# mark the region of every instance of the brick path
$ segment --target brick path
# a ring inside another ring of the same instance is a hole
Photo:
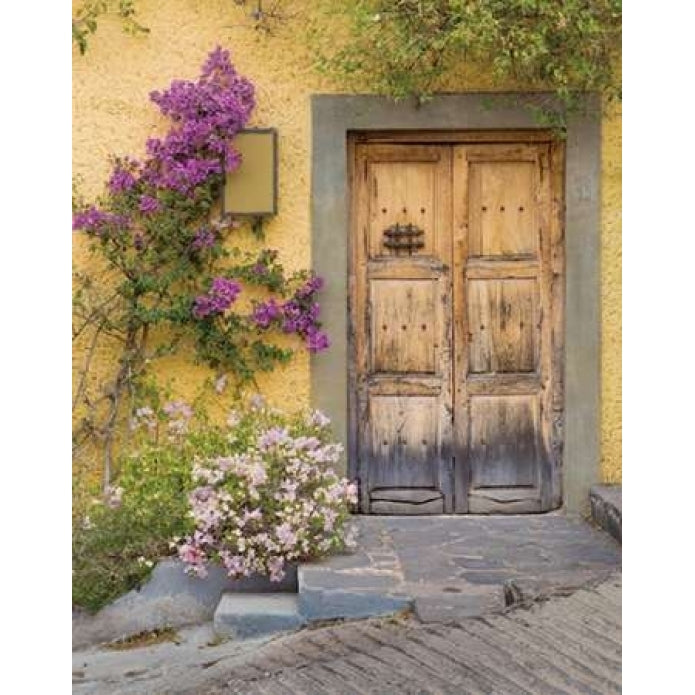
[[[212,695],[493,695],[515,695],[612,694],[621,692],[621,574],[616,572],[609,580],[593,588],[585,588],[565,597],[556,597],[498,615],[460,620],[457,624],[423,624],[412,621],[363,621],[306,631],[267,644],[251,655],[216,664],[210,678],[224,678],[224,684],[193,691],[170,691]]]

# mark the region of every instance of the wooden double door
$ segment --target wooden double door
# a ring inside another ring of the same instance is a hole
[[[486,143],[484,133],[471,141],[447,133],[440,142],[431,133],[427,142],[396,135],[376,141],[358,136],[350,142],[352,207],[350,281],[350,463],[359,483],[361,512],[377,514],[517,513],[546,511],[560,506],[563,414],[563,291],[564,287],[563,200],[563,147],[546,136],[518,139],[513,133]]]

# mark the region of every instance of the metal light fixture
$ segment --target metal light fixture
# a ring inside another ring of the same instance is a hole
[[[254,219],[254,228],[259,227],[263,218],[277,214],[277,130],[273,128],[241,130],[234,138],[234,147],[240,152],[242,159],[240,166],[233,172],[227,174],[224,190],[222,210],[224,217],[245,217]]]

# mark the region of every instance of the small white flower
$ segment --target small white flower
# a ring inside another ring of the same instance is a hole
[[[227,378],[226,374],[223,374],[217,378],[214,383],[214,388],[217,394],[221,394],[224,390],[227,384]]]
[[[253,410],[261,410],[265,406],[266,402],[264,397],[259,393],[255,393],[250,399],[250,408]]]

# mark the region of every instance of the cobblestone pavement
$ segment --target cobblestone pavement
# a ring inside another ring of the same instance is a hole
[[[227,672],[226,684],[189,691],[199,695],[504,695],[616,694],[621,692],[621,574],[616,573],[598,586],[581,589],[566,597],[556,597],[495,615],[465,619],[455,624],[424,624],[408,621],[364,621],[306,631],[273,642],[258,649],[252,656],[217,665],[218,673]]]

